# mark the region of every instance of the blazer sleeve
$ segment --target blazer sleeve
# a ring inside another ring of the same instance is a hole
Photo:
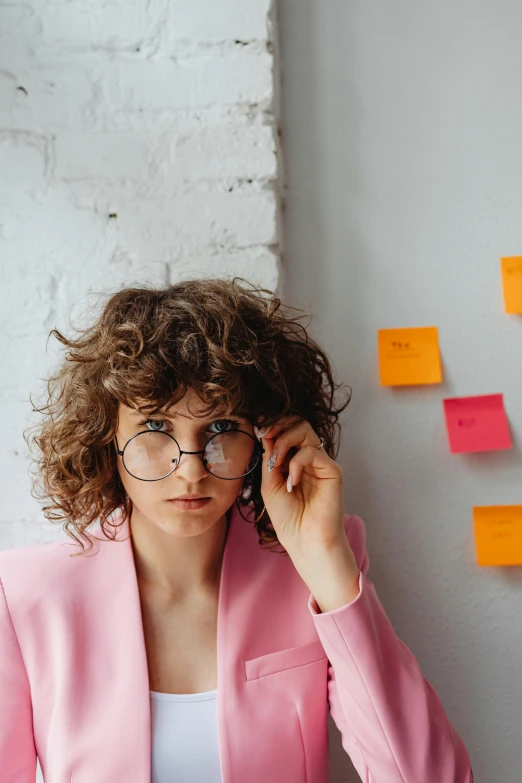
[[[311,593],[308,603],[319,638],[328,657],[328,697],[331,715],[341,734],[343,746],[364,783],[451,783],[473,783],[473,775],[467,750],[462,740],[449,720],[434,689],[424,677],[412,652],[397,636],[378,598],[375,588],[367,576],[369,560],[365,545],[365,530],[363,521],[357,516],[345,515],[345,529],[360,571],[358,596],[347,605],[322,613]]]
[[[36,783],[36,751],[34,739],[30,687],[21,652],[9,611],[3,586],[0,580],[0,766],[2,783]]]

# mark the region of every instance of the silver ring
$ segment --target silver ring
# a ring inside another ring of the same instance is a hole
[[[324,447],[324,441],[323,437],[320,437],[320,445],[315,448],[318,450]]]

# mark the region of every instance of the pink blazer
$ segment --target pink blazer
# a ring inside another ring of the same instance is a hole
[[[325,783],[329,780],[327,721],[328,708],[342,735],[342,745],[365,783],[471,783],[473,776],[466,747],[447,717],[435,691],[424,678],[412,653],[396,636],[369,579],[364,526],[360,517],[345,515],[345,529],[361,571],[359,596],[351,603],[323,614],[289,559],[261,548],[253,527],[243,520],[234,507],[223,558],[217,625],[218,691],[218,735],[223,783]],[[0,783],[34,783],[37,755],[47,783],[151,783],[151,725],[148,674],[138,587],[127,519],[114,543],[105,538],[98,524],[92,531],[101,538],[89,556],[68,557],[79,549],[68,540],[0,551]],[[117,510],[113,522],[123,517]]]

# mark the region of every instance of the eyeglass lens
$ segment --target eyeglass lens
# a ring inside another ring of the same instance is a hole
[[[130,440],[125,447],[123,457],[124,464],[128,472],[136,478],[143,480],[155,480],[166,477],[178,466],[180,459],[180,450],[176,441],[167,433],[156,431],[140,433]],[[246,433],[239,431],[230,431],[213,436],[208,442],[202,456],[206,469],[218,478],[232,479],[242,477],[254,468],[259,458],[256,441]]]

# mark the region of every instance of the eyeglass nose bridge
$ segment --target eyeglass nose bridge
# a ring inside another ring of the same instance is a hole
[[[197,451],[186,451],[181,449],[178,442],[179,458],[172,472],[174,472],[180,465],[183,454],[194,455],[202,455],[201,459],[206,470],[204,455],[207,448]]]

